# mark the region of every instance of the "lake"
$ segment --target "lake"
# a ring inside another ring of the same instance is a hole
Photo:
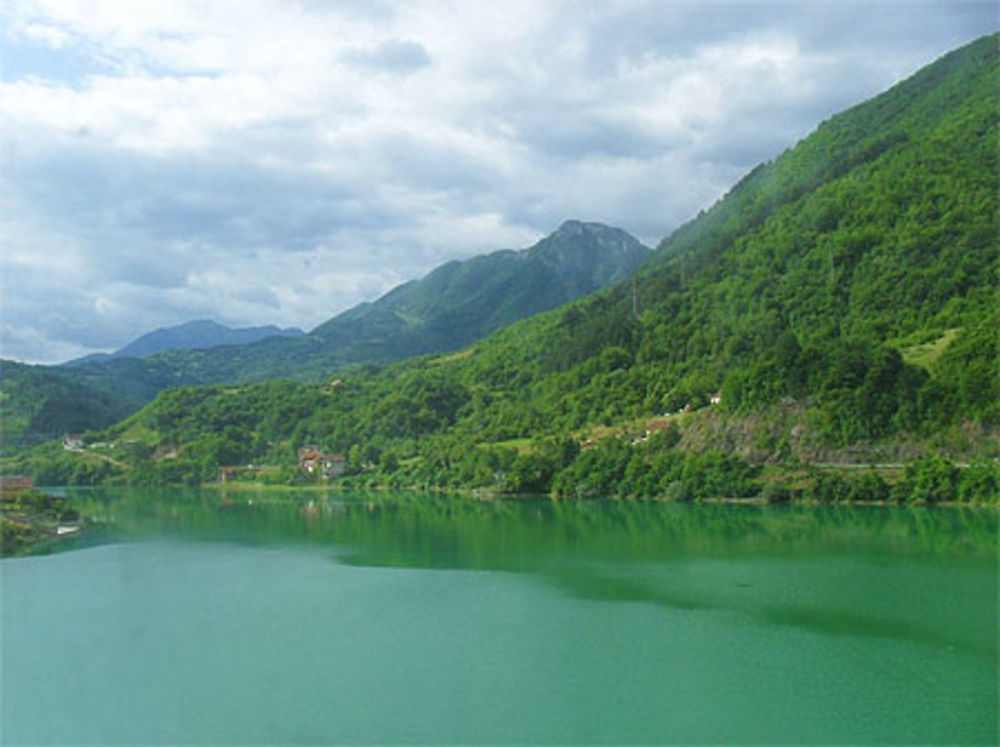
[[[115,522],[108,536],[56,554],[0,561],[2,604],[2,744],[471,743],[838,743],[995,743],[998,733],[996,511],[480,500],[407,493],[343,494],[126,489],[72,493],[85,510]]]

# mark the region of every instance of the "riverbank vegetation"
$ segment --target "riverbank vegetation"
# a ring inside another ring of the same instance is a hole
[[[5,556],[26,554],[44,549],[60,541],[76,535],[81,531],[81,517],[76,507],[68,500],[34,489],[26,489],[5,497],[0,503],[0,555]]]

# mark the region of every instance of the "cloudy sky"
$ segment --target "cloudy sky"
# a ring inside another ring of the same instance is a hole
[[[235,326],[272,323],[309,329],[333,315],[447,261],[501,248],[529,246],[570,217],[616,224],[652,244],[715,200],[748,169],[790,147],[825,118],[888,87],[949,50],[998,27],[993,0],[734,2],[520,0],[6,0],[0,4],[0,356],[33,362],[53,362],[119,346],[156,327],[207,317]]]

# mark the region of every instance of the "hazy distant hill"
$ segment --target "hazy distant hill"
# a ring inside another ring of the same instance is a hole
[[[302,330],[295,328],[282,328],[272,325],[242,328],[232,328],[210,320],[197,320],[170,327],[161,328],[143,335],[120,349],[108,354],[94,354],[70,361],[63,365],[78,365],[117,358],[128,357],[139,357],[172,350],[184,350],[203,349],[224,345],[241,345],[248,344],[271,337],[295,337],[304,334]]]

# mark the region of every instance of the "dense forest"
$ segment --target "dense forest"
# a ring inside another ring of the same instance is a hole
[[[957,50],[876,98],[832,118],[792,149],[752,171],[719,202],[664,240],[653,257],[627,282],[510,326],[458,353],[333,372],[319,385],[287,382],[168,389],[144,409],[112,428],[87,434],[93,448],[74,454],[51,447],[21,457],[17,464],[43,482],[122,480],[142,483],[215,480],[221,466],[237,466],[258,480],[308,481],[297,462],[298,449],[308,445],[345,455],[341,484],[479,488],[504,492],[550,492],[559,496],[665,497],[680,500],[714,496],[898,501],[997,500],[1000,489],[1000,379],[997,368],[998,336],[998,36],[990,36]],[[880,469],[831,470],[827,463],[884,464]]]
[[[128,415],[141,405],[140,401],[114,392],[74,380],[57,369],[27,365],[0,359],[0,456],[8,456],[28,447],[71,433],[104,427]]]

